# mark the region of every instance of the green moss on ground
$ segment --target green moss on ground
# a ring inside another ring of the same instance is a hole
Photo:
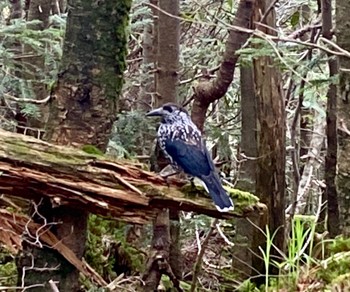
[[[17,283],[17,276],[18,276],[17,272],[17,268],[15,262],[14,256],[10,253],[4,249],[0,248],[0,287],[15,287]]]
[[[145,255],[139,250],[127,242],[126,241],[126,236],[128,225],[124,223],[113,220],[106,219],[96,215],[90,215],[88,221],[88,233],[86,245],[85,258],[89,265],[93,267],[97,273],[101,275],[109,283],[110,279],[114,279],[122,273],[127,276],[141,273],[144,269]],[[85,287],[90,288],[95,286],[87,279],[82,279],[82,282]]]

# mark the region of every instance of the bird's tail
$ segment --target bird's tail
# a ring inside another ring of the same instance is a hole
[[[212,172],[207,176],[203,176],[200,178],[203,182],[208,192],[215,204],[217,209],[221,212],[226,212],[234,209],[234,205],[231,199],[227,194],[221,183],[220,178],[218,174],[214,172]]]

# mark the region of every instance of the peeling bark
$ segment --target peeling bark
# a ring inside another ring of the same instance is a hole
[[[274,239],[274,243],[279,250],[284,251],[285,247],[285,235],[284,231],[285,225],[285,123],[285,117],[284,98],[280,87],[281,81],[280,74],[273,60],[270,56],[263,56],[254,59],[254,71],[257,100],[257,109],[258,123],[257,127],[258,135],[258,160],[256,192],[260,199],[267,205],[269,210],[268,225],[271,234],[276,233]],[[276,17],[274,8],[270,9],[273,1],[269,0],[258,0],[254,12],[254,22],[259,30],[274,36],[275,32],[272,28],[275,26]],[[278,257],[279,253],[275,248],[271,252]],[[265,15],[263,25],[260,26],[261,19],[261,15]]]

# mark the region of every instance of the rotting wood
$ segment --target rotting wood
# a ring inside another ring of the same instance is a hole
[[[191,211],[219,218],[243,217],[252,212],[265,212],[265,205],[255,202],[248,204],[244,198],[238,198],[236,210],[231,213],[221,213],[217,211],[208,196],[201,190],[186,190],[186,182],[174,179],[166,180],[156,174],[141,168],[139,163],[122,160],[113,161],[102,156],[89,154],[77,149],[53,145],[34,138],[0,130],[0,193],[8,194],[23,198],[34,199],[41,196],[50,198],[53,206],[69,204],[73,207],[85,209],[92,213],[114,217],[131,223],[144,224],[154,218],[159,209],[166,208],[173,208],[178,210]]]
[[[103,287],[107,286],[107,282],[87,264],[79,259],[73,252],[73,251],[61,242],[49,229],[49,225],[46,227],[36,223],[30,218],[24,215],[12,213],[6,210],[0,209],[0,242],[4,243],[10,251],[15,252],[21,249],[22,235],[24,233],[31,234],[34,239],[35,237],[36,244],[40,245],[45,244],[58,251],[61,255],[84,275],[88,278],[94,281],[98,285]]]

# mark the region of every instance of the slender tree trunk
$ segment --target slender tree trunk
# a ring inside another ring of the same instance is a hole
[[[157,104],[161,105],[168,102],[176,102],[177,98],[177,94],[179,57],[179,42],[180,34],[179,19],[175,18],[179,15],[179,0],[159,0],[158,3],[160,9],[170,14],[176,16],[172,17],[161,12],[158,12],[158,40],[157,44],[158,48],[157,53],[157,71],[156,78]]]
[[[11,5],[10,12],[10,19],[17,19],[22,17],[22,7],[21,0],[11,0],[9,1]]]
[[[340,98],[338,99],[339,121],[339,148],[337,165],[338,169],[337,178],[336,182],[339,200],[340,224],[341,233],[346,236],[350,236],[350,195],[350,178],[348,174],[350,167],[350,137],[348,129],[350,128],[350,92],[349,88],[350,80],[350,58],[340,57],[339,62],[340,66],[339,70],[340,74],[339,89]],[[348,16],[348,12],[350,9],[350,2],[346,0],[338,0],[336,3],[336,16],[337,38],[338,45],[344,49],[350,52],[350,32],[349,28],[350,24],[350,19]]]
[[[337,153],[337,85],[333,82],[329,87],[327,95],[327,126],[326,130],[327,138],[327,152],[325,162],[325,171],[326,191],[325,195],[328,203],[328,217],[327,226],[331,237],[334,237],[339,234],[339,218],[338,199],[335,181],[336,175]],[[332,5],[330,0],[322,0],[322,33],[324,37],[330,40],[332,39],[332,32],[333,28],[332,19]],[[329,62],[328,60],[330,79],[334,78],[338,73],[338,63],[335,56],[329,55]]]
[[[151,108],[154,101],[155,89],[155,76],[154,72],[156,59],[157,49],[158,28],[156,15],[158,14],[154,7],[152,9],[152,13],[147,17],[150,18],[153,16],[153,23],[145,24],[143,32],[142,43],[143,54],[142,71],[142,75],[141,85],[137,107],[143,110],[147,111]],[[151,0],[152,4],[157,5],[157,1]]]
[[[257,153],[257,131],[256,98],[254,84],[253,68],[241,65],[240,70],[241,100],[241,110],[242,124],[241,128],[240,159],[242,162],[239,169],[239,179],[236,186],[239,189],[255,193],[256,179],[256,169],[257,165],[256,161]],[[256,247],[260,244],[254,241],[254,232],[260,232],[245,218],[240,218],[235,220],[236,224],[236,228],[235,245],[232,264],[233,270],[242,276],[243,279],[252,276],[252,259],[253,253],[251,252],[259,253],[258,249],[252,247]],[[256,224],[258,224],[255,217],[252,216],[248,219]]]
[[[60,14],[65,13],[67,1],[65,0],[51,0],[51,9],[53,14]]]
[[[103,151],[105,150],[115,117],[117,97],[121,93],[123,71],[125,70],[126,38],[125,27],[127,23],[131,1],[100,1],[98,6],[94,0],[72,0],[68,2],[69,9],[67,23],[66,35],[64,44],[61,71],[58,77],[57,85],[52,94],[49,122],[47,128],[46,139],[57,144],[80,147],[87,144],[93,144]],[[47,284],[50,279],[59,282],[59,289],[66,292],[79,290],[78,273],[76,269],[51,250],[35,250],[36,255],[35,260],[35,266],[48,268],[46,272],[34,271],[29,275],[24,275],[24,286],[40,283]],[[52,209],[49,201],[40,211],[44,215],[49,215],[57,224],[55,230],[56,234],[78,257],[82,257],[85,245],[87,213],[62,206]],[[28,265],[31,258],[29,254],[19,261],[23,266]],[[58,267],[55,272],[48,269]],[[39,291],[48,291],[47,287]]]
[[[285,118],[284,99],[280,88],[281,80],[280,75],[271,57],[265,56],[257,58],[254,62],[254,70],[257,99],[258,127],[258,164],[256,193],[260,198],[260,200],[268,206],[269,211],[268,226],[270,230],[270,235],[276,233],[274,243],[278,249],[283,251],[285,247],[284,244],[285,204]],[[274,30],[266,28],[269,27],[275,27],[275,13],[274,9],[268,10],[273,1],[270,0],[258,0],[255,9],[254,19],[256,24],[261,21],[261,15],[267,13],[264,23],[268,26],[260,26],[257,24],[258,29],[270,34],[275,34]],[[273,249],[273,255],[278,255],[277,251]]]
[[[154,231],[150,258],[148,260],[147,270],[143,277],[146,284],[144,288],[144,292],[152,292],[156,290],[159,284],[161,275],[170,271],[173,276],[177,279],[181,279],[182,275],[182,263],[180,247],[180,230],[179,215],[177,211],[160,210],[160,211],[154,223]],[[179,61],[179,46],[180,24],[179,19],[167,15],[157,10],[157,52],[156,63],[157,65],[155,87],[157,93],[155,102],[158,107],[167,102],[177,102],[178,71]],[[159,0],[158,3],[160,9],[172,15],[179,16],[179,0]],[[157,158],[158,170],[164,167],[168,163],[161,154],[157,144],[156,154]],[[160,267],[160,262],[166,263],[166,269]],[[156,238],[162,238],[161,242]],[[158,242],[162,244],[155,244]]]
[[[28,88],[32,88],[34,94],[33,99],[42,100],[46,98],[49,93],[43,80],[45,79],[46,75],[45,60],[46,56],[43,54],[35,53],[32,57],[23,59],[22,64],[24,73],[23,77],[26,81]],[[49,24],[50,8],[51,5],[50,0],[30,0],[27,16],[27,20],[30,21],[39,20],[40,23],[27,25],[31,30],[43,30],[47,28]],[[45,104],[41,104],[38,109],[40,113],[38,118],[22,116],[26,123],[22,126],[31,128],[42,129],[44,128],[48,117],[48,106]],[[30,131],[25,131],[25,133],[42,139],[42,131],[38,130],[37,131],[29,130]],[[33,46],[27,44],[23,48],[24,53],[29,55],[36,51],[31,47]]]
[[[161,279],[162,273],[161,264],[168,261],[169,257],[170,239],[170,231],[169,214],[168,210],[164,209],[165,210],[159,210],[159,213],[153,223],[153,229],[152,248],[146,267],[146,272],[143,277],[145,284],[143,288],[143,292],[151,292],[156,291]]]
[[[310,199],[315,199],[312,197],[311,186],[311,182],[310,178],[317,172],[321,165],[317,158],[320,154],[324,145],[325,140],[326,128],[325,119],[318,117],[313,126],[313,133],[310,140],[309,149],[307,153],[308,158],[304,165],[302,174],[301,175],[298,188],[297,197],[294,213],[297,214],[305,214],[310,208]],[[313,208],[317,210],[317,205],[319,201],[316,197],[316,199],[315,208]]]

